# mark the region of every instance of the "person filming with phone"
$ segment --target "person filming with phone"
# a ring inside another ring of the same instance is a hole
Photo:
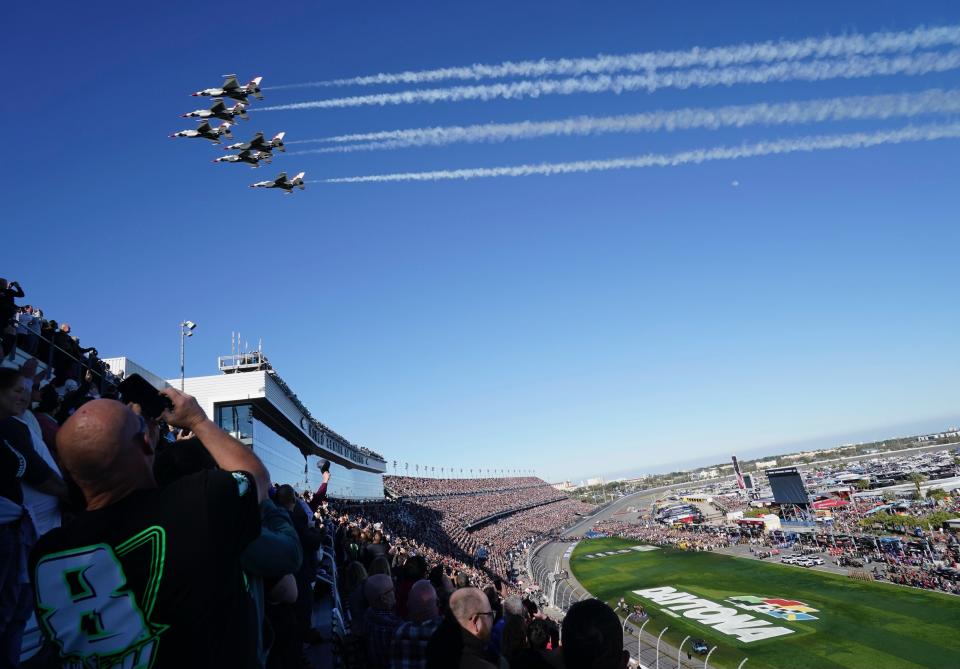
[[[38,608],[46,612],[40,624],[43,634],[64,661],[76,666],[102,665],[168,667],[211,666],[248,667],[255,662],[253,619],[244,585],[239,558],[245,546],[260,535],[260,503],[267,495],[271,478],[256,454],[210,421],[194,398],[171,388],[159,392],[148,386],[142,397],[124,399],[132,405],[102,398],[85,403],[61,427],[56,438],[61,461],[86,498],[86,509],[73,522],[42,537],[32,552],[30,566]],[[220,468],[187,475],[160,489],[152,472],[161,419],[171,426],[193,432]]]

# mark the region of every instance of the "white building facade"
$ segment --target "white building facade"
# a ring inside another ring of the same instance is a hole
[[[219,358],[220,375],[193,377],[184,379],[184,391],[196,398],[208,416],[223,429],[253,449],[267,467],[274,483],[290,484],[298,491],[315,491],[322,481],[319,467],[322,458],[331,461],[331,478],[328,489],[328,496],[349,499],[382,499],[386,462],[374,453],[355,445],[313,417],[260,352]],[[143,368],[125,358],[110,359],[112,371],[128,374],[135,372],[145,376]],[[180,388],[180,378],[166,381],[171,387]],[[153,374],[148,380],[157,385],[158,378]]]

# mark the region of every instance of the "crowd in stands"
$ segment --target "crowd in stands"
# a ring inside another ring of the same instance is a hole
[[[329,587],[342,596],[358,667],[492,666],[563,667],[567,653],[612,651],[610,667],[620,667],[622,648],[618,625],[608,625],[607,649],[592,646],[602,637],[582,638],[571,630],[565,649],[560,649],[557,627],[517,594],[515,560],[535,539],[568,525],[592,507],[570,500],[537,478],[452,480],[450,494],[438,495],[437,480],[405,480],[406,490],[421,490],[428,499],[359,504],[326,499],[327,469],[321,489],[304,500],[288,485],[276,484],[254,453],[210,421],[193,398],[169,388],[162,391],[169,406],[156,414],[122,396],[92,350],[53,336],[46,347],[31,338],[33,311],[15,305],[23,290],[3,282],[5,366],[0,370],[0,562],[0,665],[44,668],[93,661],[135,666],[158,654],[158,666],[310,667],[309,648],[329,641],[312,624],[313,599]],[[598,603],[584,624],[617,620],[607,606]],[[40,626],[33,610],[39,605],[48,612]],[[94,599],[80,608],[68,603],[81,596]],[[130,595],[104,599],[120,587]],[[111,640],[92,647],[93,637]],[[325,545],[334,559],[324,563]]]
[[[70,325],[46,318],[40,308],[30,304],[17,305],[16,300],[27,296],[18,282],[0,278],[0,359],[11,364],[18,349],[27,357],[33,359],[44,374],[45,383],[52,383],[61,397],[75,390],[80,384],[85,382],[99,393],[106,393],[118,380],[100,358],[96,347],[84,347],[73,333]]]
[[[414,538],[395,535],[393,527],[409,528],[410,519],[418,514],[405,502],[353,504],[333,501],[326,508],[338,522],[335,545],[340,574],[339,597],[348,613],[350,634],[338,652],[347,669],[447,669],[451,668],[542,669],[572,669],[586,666],[623,669],[630,658],[623,648],[619,618],[608,606],[594,599],[575,604],[564,619],[562,635],[556,624],[546,617],[534,601],[522,598],[510,584],[488,570],[457,559]]]
[[[480,493],[501,492],[546,485],[543,480],[537,477],[460,478],[434,478],[384,475],[384,485],[387,492],[394,496],[407,498],[466,495]]]
[[[540,485],[534,485],[502,491],[481,492],[423,500],[418,503],[443,513],[464,526],[468,527],[483,519],[499,514],[566,499],[566,495],[558,491],[550,485],[540,481]]]
[[[392,533],[417,542],[421,549],[434,551],[437,556],[443,556],[452,565],[480,565],[490,577],[508,578],[510,558],[518,545],[528,543],[539,537],[552,533],[574,522],[579,516],[593,511],[591,506],[563,497],[545,503],[541,501],[542,481],[541,486],[527,488],[531,493],[531,500],[517,499],[514,507],[498,509],[506,515],[474,529],[467,529],[462,517],[463,499],[455,497],[419,502],[390,500],[362,504],[352,503],[347,508],[360,516],[390,529]],[[489,510],[487,495],[477,495],[467,498],[474,500],[473,504]],[[501,493],[489,493],[496,500]]]

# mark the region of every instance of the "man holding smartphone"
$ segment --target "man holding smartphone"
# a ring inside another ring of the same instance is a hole
[[[153,463],[159,430],[157,424],[114,400],[95,400],[83,405],[64,424],[56,437],[61,461],[83,492],[88,507],[74,522],[41,538],[31,555],[30,566],[43,634],[58,649],[63,663],[163,667],[214,666],[247,667],[256,665],[252,611],[243,581],[239,557],[246,545],[260,534],[259,504],[267,495],[270,474],[253,452],[209,420],[193,397],[169,388],[162,391],[171,404],[160,417],[174,427],[193,431],[221,469],[197,472],[160,489],[154,480]]]

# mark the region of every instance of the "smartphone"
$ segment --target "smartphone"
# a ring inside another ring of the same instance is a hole
[[[162,394],[144,378],[137,374],[131,374],[122,381],[118,387],[122,402],[127,403],[135,403],[140,405],[142,414],[146,419],[156,420],[163,414],[164,410],[173,409],[172,401],[166,396]]]

